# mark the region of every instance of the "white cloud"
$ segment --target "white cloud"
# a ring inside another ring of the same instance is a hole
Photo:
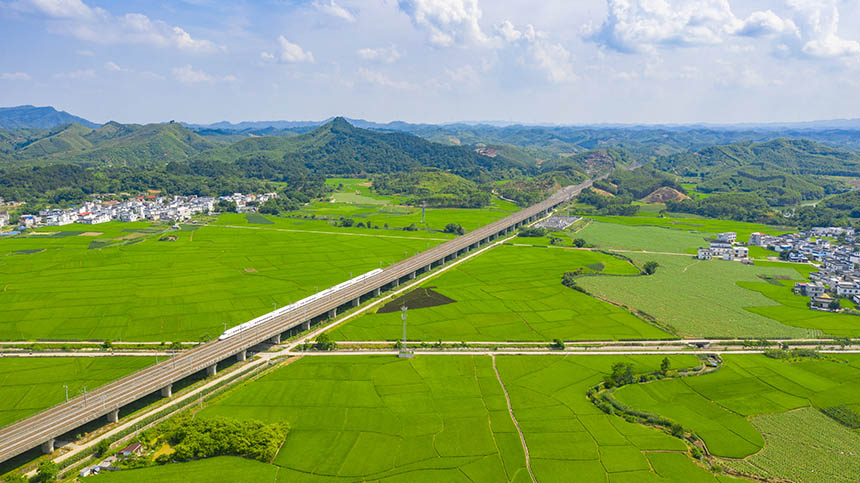
[[[478,5],[478,0],[398,0],[398,6],[400,10],[409,16],[415,26],[428,32],[430,44],[441,47],[448,47],[470,43],[485,43],[490,39],[482,32],[479,22],[482,13]]]
[[[383,87],[401,89],[414,89],[416,86],[410,82],[393,80],[381,72],[375,70],[364,68],[360,68],[358,71],[358,76],[367,82]]]
[[[96,72],[92,69],[86,69],[82,70],[79,70],[62,73],[58,73],[54,75],[55,78],[62,79],[71,79],[75,80],[80,79],[92,79],[96,77]]]
[[[0,79],[5,80],[29,80],[31,79],[30,75],[24,72],[8,72],[0,74]]]
[[[555,44],[544,42],[536,42],[529,48],[533,59],[538,68],[544,73],[551,82],[556,83],[560,83],[574,81],[577,77],[574,71],[571,59],[571,53],[564,47],[560,44]]]
[[[93,51],[85,49],[81,49],[83,50],[77,50],[76,52],[78,55],[90,57],[94,56],[95,54]]]
[[[768,36],[783,34],[798,34],[798,29],[792,20],[783,18],[779,16],[771,10],[754,12],[746,19],[740,23],[734,33],[741,36],[757,37]]]
[[[125,71],[127,69],[124,69],[115,63],[110,61],[105,63],[105,68],[110,71],[119,72]]]
[[[360,49],[356,52],[359,57],[365,60],[387,63],[392,63],[398,60],[402,56],[396,47],[397,46],[392,45],[388,47],[372,48],[366,48]]]
[[[536,38],[536,32],[534,28],[530,23],[523,31],[517,30],[510,20],[505,20],[505,21],[494,26],[494,30],[499,37],[506,42],[510,43],[518,41],[522,39],[528,41],[534,41]]]
[[[356,18],[354,14],[345,8],[338,4],[333,0],[326,1],[317,1],[313,2],[313,6],[318,10],[326,14],[346,21],[350,23],[356,22]]]
[[[80,0],[23,0],[18,9],[43,15],[51,19],[50,29],[83,40],[105,44],[118,44],[125,43],[150,45],[163,48],[171,48],[191,52],[212,52],[223,50],[210,41],[194,39],[189,33],[177,26],[172,26],[161,20],[152,20],[144,14],[132,13],[116,16],[101,8],[88,6]],[[89,51],[79,51],[82,55],[89,55]]]
[[[185,66],[174,68],[172,70],[176,79],[185,84],[207,83],[216,81],[214,77],[201,70],[194,70],[190,64],[185,65]]]
[[[836,0],[788,0],[788,4],[795,14],[795,18],[800,28],[802,40],[798,47],[801,53],[811,57],[820,58],[855,57],[860,55],[860,41],[840,38],[838,34],[839,12]]]
[[[290,42],[283,36],[278,36],[280,52],[276,54],[265,52],[261,52],[261,58],[266,61],[274,61],[278,60],[285,63],[300,63],[304,62],[311,63],[315,62],[313,55],[310,51],[304,50],[300,45]]]

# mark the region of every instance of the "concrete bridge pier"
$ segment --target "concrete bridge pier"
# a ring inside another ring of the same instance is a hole
[[[109,423],[117,423],[119,420],[119,411],[120,410],[116,409],[107,414],[107,419]]]
[[[239,362],[241,362],[246,360],[247,358],[247,351],[245,350],[243,350],[236,354],[237,360]]]
[[[375,290],[374,288],[373,295],[375,297],[379,297],[381,293],[381,288],[376,288]]]
[[[328,313],[328,318],[335,318],[337,315],[337,309],[335,308],[333,309],[331,309]]]
[[[360,297],[359,297],[355,299],[351,302],[352,307],[358,307],[360,304]]]
[[[281,343],[281,334],[277,334],[271,338],[269,342],[272,344],[276,345]]]
[[[161,396],[167,398],[172,397],[172,384],[168,384],[168,385],[162,388],[161,391]]]
[[[50,454],[54,451],[55,447],[55,439],[52,438],[42,444],[41,447],[43,454]]]
[[[413,271],[409,276],[409,279],[415,279],[417,276],[417,271]]]
[[[398,278],[399,279],[395,279],[393,283],[393,287],[399,287],[400,283],[400,279]]]
[[[311,321],[306,321],[301,324],[301,330],[306,331],[310,330],[311,323],[309,322]]]
[[[217,364],[212,364],[206,368],[207,372],[207,377],[212,377],[216,375],[217,371]]]

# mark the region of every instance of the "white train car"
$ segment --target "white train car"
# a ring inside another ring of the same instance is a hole
[[[293,303],[226,330],[218,339],[223,340],[267,322],[281,315],[290,311],[301,307],[319,299],[327,296],[332,293],[362,281],[377,274],[382,272],[382,269],[376,269],[329,288]]]

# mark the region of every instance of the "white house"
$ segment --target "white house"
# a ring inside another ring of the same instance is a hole
[[[839,282],[836,287],[836,292],[837,296],[849,298],[855,295],[860,295],[860,285],[850,282]]]
[[[750,233],[749,241],[748,244],[755,246],[762,246],[765,244],[763,243],[765,235],[760,232]]]
[[[717,242],[727,243],[731,244],[736,242],[737,236],[736,232],[724,232],[717,235]]]
[[[732,244],[724,242],[710,242],[710,250],[713,256],[717,256],[717,257],[732,253]]]
[[[733,252],[733,257],[736,259],[745,259],[749,258],[749,249],[746,247],[736,246],[732,248]]]
[[[9,216],[8,212],[0,212],[0,228],[1,228],[7,224],[8,224],[9,220]]]
[[[698,250],[697,254],[697,258],[700,260],[709,260],[713,257],[712,251],[708,248],[703,247],[699,247]]]

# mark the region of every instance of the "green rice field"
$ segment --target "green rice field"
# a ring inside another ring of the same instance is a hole
[[[561,285],[562,273],[581,269],[586,273],[634,275],[639,271],[628,262],[602,253],[582,250],[512,246],[502,245],[463,263],[421,285],[455,301],[448,304],[408,310],[408,336],[409,340],[438,341],[550,341],[556,338],[567,340],[667,338],[671,336],[617,307]],[[393,340],[401,337],[402,323],[399,311],[387,313],[368,313],[335,328],[330,335],[334,340]],[[632,277],[595,276],[582,278],[627,279]]]
[[[701,261],[691,257],[649,254],[628,254],[639,263],[651,260],[658,262],[660,266],[655,274],[647,277],[588,277],[580,279],[580,284],[589,292],[643,311],[671,326],[682,336],[713,337],[808,337],[831,331],[836,326],[842,333],[851,332],[860,335],[860,317],[854,325],[840,317],[834,317],[804,309],[802,314],[782,304],[782,298],[770,298],[763,286],[768,284],[757,276],[764,275],[798,280],[803,278],[797,269],[808,270],[808,266],[782,263],[758,262],[753,266],[719,260]],[[748,289],[748,283],[754,283],[755,290]],[[795,303],[805,300],[799,296]]]
[[[682,218],[674,216],[661,217],[647,216],[588,216],[598,221],[609,223],[614,223],[631,226],[655,226],[690,231],[696,231],[706,233],[716,233],[732,231],[737,233],[738,241],[746,242],[752,232],[759,232],[772,235],[777,235],[795,231],[795,228],[761,224],[704,218]]]
[[[754,416],[780,413],[806,407],[823,408],[843,406],[860,413],[860,356],[849,354],[819,359],[779,360],[757,355],[725,355],[723,367],[711,374],[625,386],[615,392],[616,399],[631,407],[664,416],[681,424],[701,437],[712,454],[729,458],[744,458],[757,453],[765,446],[765,439],[751,421]],[[795,426],[797,434],[789,435],[783,433],[783,437],[801,437],[802,427]]]
[[[575,234],[575,237],[584,239],[590,244],[602,249],[615,250],[637,250],[658,252],[681,253],[695,252],[696,248],[700,246],[708,246],[707,238],[715,238],[716,233],[673,229],[654,226],[633,226],[602,221],[592,221],[583,229]]]
[[[726,463],[728,467],[754,476],[768,478],[784,478],[803,483],[854,482],[860,470],[860,435],[835,422],[815,409],[805,408],[794,411],[751,417],[751,422],[764,436],[766,444],[763,450],[743,460],[731,460]]]
[[[401,236],[380,236],[388,233],[358,233],[348,232],[318,233],[276,230],[270,225],[240,228],[186,225],[178,231],[142,223],[113,222],[84,228],[92,232],[83,234],[78,224],[42,230],[40,234],[0,239],[0,339],[70,339],[142,341],[196,340],[215,337],[230,327],[380,266],[384,267],[445,240]],[[176,236],[176,241],[158,241],[168,235]],[[232,215],[244,221],[245,215]]]
[[[222,416],[289,422],[292,429],[272,465],[276,481],[330,481],[467,482],[530,481],[520,437],[508,411],[505,393],[489,356],[425,356],[410,360],[384,356],[313,356],[299,360],[233,392],[196,415],[201,418]],[[495,363],[528,446],[532,470],[537,481],[677,481],[708,482],[727,481],[694,464],[683,442],[666,434],[601,412],[583,396],[587,388],[599,381],[614,362],[630,362],[640,371],[657,369],[662,357],[510,357],[496,357]],[[272,475],[258,462],[245,462],[246,476],[230,472],[226,466],[235,460],[228,458],[213,459],[103,475],[100,479],[122,481],[167,481],[173,468],[180,481],[192,471],[232,481],[269,481]],[[693,366],[699,362],[693,356],[672,356],[673,367]],[[199,481],[194,474],[187,481]]]
[[[82,393],[83,388],[91,390],[154,363],[154,357],[136,357],[24,358],[8,358],[0,358],[0,428],[35,414],[42,410],[65,401],[65,393],[64,384],[68,386],[69,398],[74,397]]]
[[[209,483],[214,481],[229,482],[248,482],[261,483],[283,481],[278,479],[278,473],[279,467],[249,459],[225,456],[174,464],[163,466],[156,466],[132,471],[104,472],[86,478],[86,481],[107,481],[120,483],[125,482],[171,483],[179,481],[186,483]]]

